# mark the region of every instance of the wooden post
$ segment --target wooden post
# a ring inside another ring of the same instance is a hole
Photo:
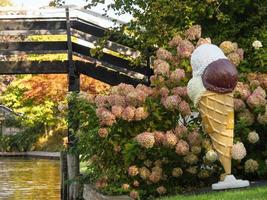
[[[65,151],[61,151],[63,152],[60,152],[60,163],[61,179],[61,200],[66,200],[68,195],[68,190],[67,192],[68,188],[67,183],[66,181],[68,180],[68,176],[67,159],[67,155]]]
[[[69,121],[68,128],[68,152],[67,156],[68,176],[68,199],[66,200],[74,200],[78,199],[79,193],[79,185],[77,181],[77,177],[78,178],[80,173],[79,166],[79,154],[75,150],[74,148],[76,144],[76,140],[74,132],[77,128],[78,126],[78,122],[73,123],[73,114],[72,110],[73,106],[73,102],[70,101],[68,104],[69,105],[68,120]],[[71,38],[71,28],[69,12],[69,8],[66,8],[66,22],[67,34],[68,54],[68,58],[69,70],[68,74],[69,88],[69,92],[79,92],[80,86],[80,80],[79,75],[77,72],[73,59],[72,43]]]

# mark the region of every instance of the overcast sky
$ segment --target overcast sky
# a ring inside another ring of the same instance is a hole
[[[13,4],[13,6],[20,7],[29,8],[27,9],[39,8],[44,6],[48,6],[48,5],[51,0],[11,0]],[[111,17],[119,19],[123,21],[128,21],[132,18],[131,17],[130,15],[117,16],[114,14],[115,13],[111,11],[108,13],[110,17]],[[86,1],[84,0],[66,0],[66,4],[77,5],[80,7],[83,7],[86,3]],[[103,8],[106,8],[106,5],[100,5],[91,9],[94,11],[102,14],[104,13]],[[112,2],[112,0],[106,0],[106,2]]]

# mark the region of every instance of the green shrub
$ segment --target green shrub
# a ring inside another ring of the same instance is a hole
[[[0,138],[0,151],[2,152],[6,152],[10,151],[10,147],[9,142],[10,144],[10,138],[7,136],[5,136],[1,135]]]
[[[219,45],[221,41],[227,40],[237,42],[245,51],[246,59],[240,68],[241,72],[254,71],[260,71],[266,73],[267,67],[266,68],[267,48],[267,0],[219,0],[186,0],[182,1],[172,0],[159,0],[131,1],[118,0],[110,3],[109,7],[120,13],[130,13],[135,18],[131,22],[123,26],[121,30],[122,35],[126,34],[131,36],[132,40],[126,39],[122,36],[122,42],[125,42],[143,51],[143,53],[147,53],[147,49],[153,48],[157,45],[165,47],[171,38],[190,26],[194,24],[200,24],[203,29],[203,37],[212,37],[213,43]],[[263,43],[263,52],[258,52],[258,56],[254,56],[254,50],[251,45],[256,39]],[[93,0],[90,5],[101,4],[104,0]]]
[[[90,183],[103,192],[109,194],[128,194],[134,198],[148,199],[168,193],[181,192],[208,185],[218,180],[220,174],[224,172],[211,143],[209,136],[203,132],[199,118],[192,119],[187,117],[195,110],[187,95],[186,86],[191,74],[191,69],[188,58],[197,44],[210,42],[206,39],[198,39],[200,32],[200,26],[194,26],[189,29],[181,37],[193,40],[190,42],[177,36],[173,38],[166,49],[161,48],[157,50],[154,62],[154,74],[151,78],[151,88],[140,84],[136,87],[124,84],[112,87],[108,93],[94,97],[83,93],[71,96],[76,101],[71,109],[75,123],[79,121],[76,132],[78,139],[78,149],[81,154],[83,163],[87,163],[86,174]],[[235,141],[244,142],[248,157],[241,161],[233,161],[234,173],[252,179],[266,176],[266,170],[266,150],[264,133],[266,126],[260,121],[252,121],[249,125],[247,116],[262,116],[266,111],[266,78],[262,77],[257,87],[253,85],[247,90],[257,90],[257,98],[246,100],[246,104],[255,106],[255,108],[247,110],[246,115],[240,115],[237,111],[235,134]],[[227,55],[232,60],[231,53],[240,55],[232,62],[239,63],[243,56],[238,54],[239,50],[236,44],[228,42],[221,46],[224,52],[229,46],[233,49]],[[245,149],[239,143],[234,145],[238,155],[242,154],[242,159],[245,155]],[[248,143],[248,134],[254,130],[259,133],[260,141],[255,142],[257,138],[253,132],[250,138]],[[235,92],[236,98],[241,98],[237,88]],[[260,97],[261,104],[256,104]],[[247,77],[243,77],[243,81],[247,81]],[[261,84],[261,89],[256,89]]]

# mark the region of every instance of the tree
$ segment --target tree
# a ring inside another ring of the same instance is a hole
[[[156,46],[166,46],[167,42],[174,36],[194,24],[200,24],[203,29],[203,35],[213,38],[213,43],[218,44],[224,40],[228,40],[236,42],[245,50],[247,62],[242,63],[249,69],[254,65],[256,70],[266,71],[267,59],[267,24],[267,0],[205,0],[201,1],[197,0],[145,0],[128,1],[122,0],[111,1],[99,0],[94,0],[88,4],[88,8],[104,3],[109,4],[107,8],[115,10],[118,14],[129,13],[133,15],[133,20],[129,23],[122,26],[120,30],[122,34],[129,33],[135,41],[128,41],[128,44],[135,44],[135,47],[145,53],[148,48]],[[250,44],[257,39],[263,42],[263,52],[257,52],[262,56],[257,56],[256,59],[261,61],[259,63],[255,62],[254,50]]]
[[[52,7],[61,6],[66,3],[65,2],[64,0],[63,0],[53,0],[49,2],[49,6]]]
[[[6,6],[10,6],[13,4],[9,1],[11,0],[0,0],[0,5],[1,7]]]

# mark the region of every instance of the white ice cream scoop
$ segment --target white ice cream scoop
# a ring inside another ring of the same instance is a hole
[[[201,77],[206,67],[211,63],[217,60],[222,59],[228,59],[224,54],[222,50],[217,46],[212,44],[202,44],[193,51],[191,58],[191,64],[193,72],[193,77]]]

